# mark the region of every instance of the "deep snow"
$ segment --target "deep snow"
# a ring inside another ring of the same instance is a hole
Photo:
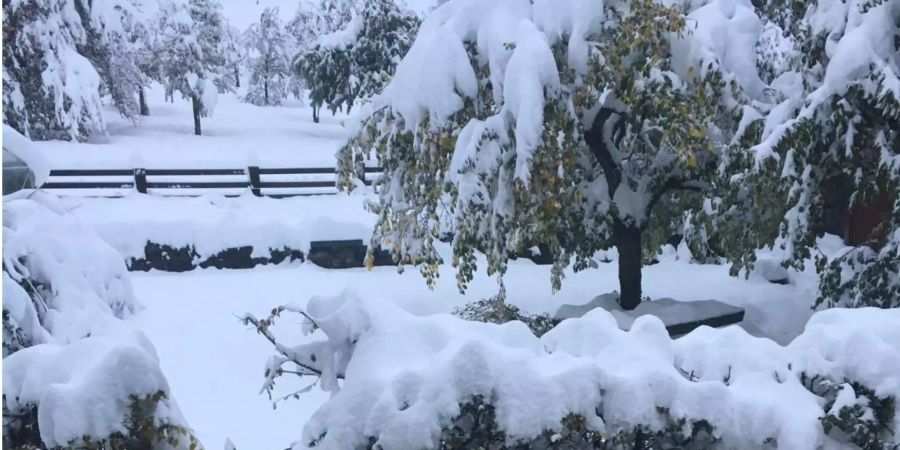
[[[187,421],[207,448],[220,448],[228,437],[238,449],[285,449],[298,436],[307,419],[328,397],[317,389],[273,408],[261,389],[265,362],[271,352],[271,345],[239,322],[238,317],[249,311],[263,317],[271,308],[287,302],[303,303],[312,295],[334,296],[349,288],[361,298],[390,301],[417,315],[451,311],[454,307],[498,293],[497,281],[478,273],[464,297],[457,290],[452,266],[444,264],[436,291],[429,291],[415,267],[399,275],[395,268],[327,270],[308,263],[295,263],[249,270],[199,270],[181,274],[131,273],[136,297],[146,308],[132,319],[156,347],[161,367]],[[150,93],[151,116],[137,126],[109,114],[109,136],[94,143],[43,142],[34,146],[52,167],[244,167],[252,163],[275,166],[334,164],[334,153],[345,140],[344,116],[323,115],[321,124],[312,124],[310,110],[296,102],[282,108],[265,108],[239,103],[235,95],[221,95],[214,115],[203,120],[205,136],[193,136],[188,102],[165,103],[158,88]],[[144,238],[163,236],[186,240],[203,239],[211,246],[223,245],[243,234],[256,239],[303,239],[301,231],[290,235],[291,227],[309,222],[315,231],[344,230],[367,238],[374,218],[363,210],[360,199],[333,197],[287,200],[245,198],[165,198],[136,195],[122,199],[66,199],[59,203],[125,255],[137,249]],[[810,313],[809,306],[816,292],[811,274],[793,274],[795,285],[774,285],[755,275],[748,280],[729,277],[725,266],[689,264],[672,252],[644,271],[644,295],[685,300],[715,299],[746,308],[747,330],[786,343],[799,334]],[[522,260],[511,262],[505,281],[509,301],[531,313],[553,313],[560,305],[586,303],[599,294],[617,290],[616,264],[603,262],[598,269],[566,274],[561,293],[551,294],[549,267]],[[278,390],[284,394],[303,387],[303,382],[282,382]],[[323,216],[333,221],[329,228],[314,224]],[[446,262],[450,260],[450,247],[438,247]]]

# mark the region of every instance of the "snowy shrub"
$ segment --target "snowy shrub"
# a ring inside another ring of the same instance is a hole
[[[128,317],[138,308],[122,256],[94,233],[71,215],[64,212],[52,197],[38,194],[34,197],[39,200],[12,200],[4,202],[3,229],[4,314],[4,329],[18,330],[18,335],[33,343],[52,342],[62,343],[98,333],[117,325],[118,319]]]
[[[165,443],[175,449],[196,449],[199,445],[188,428],[175,403],[168,396],[169,389],[152,346],[141,333],[130,335],[85,338],[67,345],[43,344],[28,348],[4,359],[3,410],[4,448],[28,449],[33,448],[72,449],[141,449],[162,448]]]
[[[146,337],[123,320],[138,308],[122,256],[94,233],[61,208],[56,198],[37,193],[30,199],[6,200],[3,207],[3,444],[5,448],[123,449],[156,448],[194,449],[198,446],[172,398],[153,346]]]
[[[513,321],[519,321],[525,324],[537,336],[541,336],[554,327],[559,322],[546,314],[530,314],[524,313],[516,306],[506,302],[504,298],[498,295],[494,297],[477,301],[455,309],[454,314],[465,320],[497,324],[501,324]]]
[[[315,384],[333,395],[311,418],[294,448],[350,449],[497,448],[750,448],[771,447],[797,449],[840,448],[855,444],[863,448],[891,448],[900,444],[900,417],[896,400],[900,394],[900,310],[834,309],[814,314],[804,333],[787,346],[751,336],[738,327],[719,329],[704,327],[673,341],[659,320],[649,315],[638,318],[629,331],[622,331],[608,312],[599,308],[580,318],[565,320],[538,339],[521,321],[502,324],[471,322],[449,315],[415,316],[390,303],[344,294],[337,298],[311,298],[306,308],[280,307],[264,320],[248,315],[243,319],[272,342],[277,352],[267,364],[264,389],[272,393],[276,379],[285,374],[315,377]],[[300,313],[303,331],[319,338],[292,344],[279,339],[275,332],[283,312]],[[312,385],[284,398],[298,396]]]

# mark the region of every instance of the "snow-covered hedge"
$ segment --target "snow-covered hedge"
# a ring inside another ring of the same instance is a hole
[[[3,208],[3,447],[20,449],[47,448],[177,448],[192,449],[198,446],[173,400],[154,348],[147,338],[124,320],[138,308],[122,256],[64,209],[52,198],[38,194],[32,199],[6,199]]]
[[[566,320],[538,339],[522,322],[495,324],[466,321],[450,315],[414,316],[391,304],[345,294],[336,298],[312,298],[305,309],[294,307],[278,308],[265,320],[249,316],[244,319],[274,343],[277,351],[266,368],[266,389],[271,390],[277,377],[287,372],[319,377],[319,386],[335,395],[312,416],[295,448],[351,449],[358,448],[411,449],[434,448],[498,448],[505,444],[520,444],[529,449],[565,444],[578,448],[595,444],[616,448],[640,441],[655,448],[756,448],[768,445],[791,449],[844,448],[851,442],[866,448],[888,448],[900,444],[900,311],[867,308],[826,310],[813,315],[804,333],[787,346],[751,336],[739,328],[702,328],[673,341],[659,320],[649,316],[638,318],[628,332],[620,330],[610,313],[597,309],[580,318]],[[302,313],[304,331],[318,333],[323,339],[291,346],[277,338],[274,324],[285,311]]]

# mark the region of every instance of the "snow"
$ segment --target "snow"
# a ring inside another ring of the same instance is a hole
[[[49,161],[33,148],[33,144],[30,140],[5,123],[4,122],[2,135],[3,137],[3,149],[11,153],[23,161],[34,174],[34,181],[36,185],[42,184],[46,179],[49,174]]]
[[[758,98],[762,93],[764,85],[758,74],[756,64],[756,45],[762,30],[762,25],[749,0],[714,0],[686,15],[689,33],[673,43],[673,62],[676,70],[682,78],[689,79],[695,76],[704,76],[711,68],[718,68],[727,76],[733,77],[751,98]]]
[[[92,231],[68,214],[50,198],[44,197],[45,203],[29,200],[4,200],[3,258],[5,271],[15,282],[24,282],[25,278],[40,284],[38,291],[43,297],[46,311],[40,311],[43,327],[56,342],[64,343],[89,335],[96,335],[116,330],[120,322],[117,318],[128,317],[138,309],[140,304],[133,296],[130,281],[121,255]]]
[[[260,107],[240,102],[238,93],[218,95],[216,115],[202,119],[203,136],[193,136],[193,122],[190,101],[177,98],[174,103],[164,102],[164,90],[156,84],[147,93],[151,116],[143,117],[140,124],[134,124],[121,118],[113,110],[108,110],[108,137],[96,137],[91,143],[79,145],[74,152],[70,143],[62,141],[45,141],[32,143],[32,147],[49,162],[50,168],[67,169],[97,169],[108,168],[129,169],[141,166],[145,168],[244,168],[254,164],[263,167],[330,167],[334,165],[334,154],[349,136],[343,124],[349,119],[344,115],[332,116],[324,113],[319,124],[312,124],[310,109],[295,102],[288,108]]]
[[[146,242],[151,242],[176,248],[192,246],[202,260],[229,248],[253,246],[255,253],[273,249],[287,248],[308,252],[310,241],[362,239],[366,243],[374,230],[375,216],[363,210],[367,195],[336,195],[317,197],[296,197],[281,199],[253,196],[248,193],[240,197],[232,198],[211,194],[198,197],[169,198],[133,193],[124,198],[62,197],[58,201],[70,214],[91,227],[123,257],[143,258]]]
[[[4,410],[18,415],[33,407],[37,409],[37,423],[41,439],[48,448],[67,445],[72,441],[84,437],[101,440],[116,432],[126,432],[131,396],[143,397],[160,392],[169,395],[169,390],[152,343],[128,320],[139,308],[121,255],[48,196],[38,195],[31,198],[4,198],[3,213],[4,312],[9,312],[9,320],[24,331],[30,339],[9,356],[4,348],[3,371]],[[157,424],[185,425],[174,398],[161,399],[149,413]]]
[[[784,348],[768,340],[755,338],[736,328],[720,329],[703,328],[672,342],[659,319],[651,316],[637,317],[629,331],[621,331],[612,315],[601,308],[565,321],[539,339],[518,321],[500,325],[469,322],[446,315],[415,316],[387,301],[380,301],[346,292],[336,297],[311,297],[305,313],[319,328],[322,339],[289,347],[291,353],[323,370],[322,389],[332,390],[333,397],[312,415],[295,450],[317,439],[316,449],[351,448],[366,444],[370,436],[387,449],[428,448],[435,446],[442,426],[459,412],[459,405],[480,394],[495,406],[497,424],[510,441],[533,439],[546,430],[559,430],[561,419],[571,412],[585,417],[590,428],[606,433],[644,423],[653,430],[665,426],[657,408],[664,408],[671,419],[705,420],[715,428],[714,434],[735,447],[758,445],[771,438],[787,448],[815,449],[826,441],[819,418],[822,414],[821,399],[801,385],[800,376],[818,374],[840,381],[845,375],[877,387],[879,393],[895,395],[900,375],[900,341],[896,325],[900,322],[900,310],[830,310],[815,315],[802,335]],[[864,357],[849,349],[872,348],[874,352]],[[336,393],[334,379],[339,373],[346,377]],[[832,330],[842,330],[827,340],[824,335]],[[851,345],[840,339],[854,337]],[[867,326],[876,315],[875,326]]]
[[[83,436],[105,437],[115,432],[127,432],[123,419],[129,414],[127,398],[132,394],[141,397],[168,390],[166,379],[159,367],[153,346],[139,332],[131,336],[91,337],[79,340],[68,345],[46,344],[26,348],[3,360],[4,395],[7,407],[14,411],[29,405],[37,406],[39,427],[42,441],[49,447],[62,446]],[[168,408],[174,408],[172,418],[181,419],[174,401]]]

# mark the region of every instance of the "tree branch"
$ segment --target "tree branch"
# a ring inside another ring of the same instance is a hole
[[[674,178],[670,178],[653,192],[650,200],[647,205],[646,211],[648,216],[652,213],[653,209],[663,195],[674,190],[685,190],[697,192],[701,192],[708,188],[708,184],[700,181],[691,179],[687,180],[676,177]]]
[[[585,139],[589,148],[604,172],[607,181],[609,194],[611,197],[622,181],[621,169],[618,164],[613,158],[609,144],[617,145],[622,139],[625,124],[621,117],[621,113],[611,108],[601,107],[590,126],[585,132]],[[610,124],[609,136],[605,133],[609,119],[617,122]],[[613,118],[614,113],[617,117]]]

